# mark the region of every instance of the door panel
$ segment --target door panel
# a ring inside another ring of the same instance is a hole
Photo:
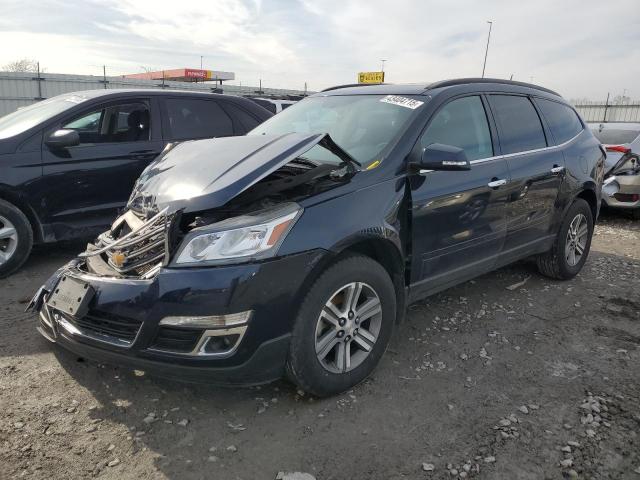
[[[507,226],[507,238],[505,244],[505,251],[529,244],[546,237],[549,233],[556,209],[556,203],[564,175],[564,170],[558,171],[559,168],[564,168],[564,159],[561,149],[547,149],[541,152],[519,155],[507,158],[509,168],[511,176],[511,182],[506,189],[508,193],[508,203],[506,208]]]
[[[44,136],[60,127],[75,128],[80,132],[81,145],[62,149],[52,149],[42,145],[43,176],[41,182],[39,203],[47,213],[42,222],[50,224],[57,239],[72,238],[78,236],[90,236],[108,226],[127,201],[136,180],[142,171],[162,151],[163,143],[158,134],[159,128],[150,128],[150,121],[155,118],[150,111],[151,103],[144,100],[128,100],[122,102],[99,106],[65,121],[48,131]]]
[[[526,247],[546,238],[549,233],[556,209],[556,203],[564,175],[564,158],[561,150],[549,147],[543,124],[530,98],[516,95],[488,95],[489,103],[496,121],[501,150],[507,161],[512,181],[505,189],[508,193],[508,201],[506,207],[507,235],[504,248],[505,253]]]
[[[501,252],[506,232],[505,221],[505,208],[507,197],[504,187],[490,188],[487,183],[497,180],[509,180],[506,162],[500,158],[472,165],[471,171],[451,172],[430,172],[423,177],[413,177],[411,181],[413,232],[413,252],[414,256],[412,281],[420,283],[419,289],[426,294],[452,282],[457,282],[492,269],[496,262],[497,255]]]
[[[494,142],[484,104],[480,96],[471,95],[452,100],[441,107],[433,116],[422,135],[412,155],[416,159],[427,146],[433,143],[441,143],[462,148],[472,164],[470,171],[434,171],[409,177],[412,202],[412,299],[432,293],[491,269],[501,251],[506,233],[505,218],[506,193],[503,186],[490,187],[489,182],[503,181],[506,185],[510,179],[506,160],[494,157]]]

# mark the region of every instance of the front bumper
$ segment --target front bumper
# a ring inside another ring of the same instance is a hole
[[[288,350],[289,338],[303,286],[311,270],[326,253],[320,249],[257,263],[204,268],[165,268],[150,280],[96,276],[82,270],[82,263],[76,260],[57,271],[43,286],[35,307],[40,313],[39,331],[48,339],[77,354],[93,360],[144,370],[152,374],[187,381],[232,384],[254,384],[267,382],[282,376]],[[226,315],[252,310],[250,321],[239,327],[216,327],[214,334],[226,335],[230,329],[240,333],[240,341],[225,355],[198,355],[194,347],[202,344],[202,335],[211,334],[212,329],[168,328],[160,324],[161,320],[170,317]],[[46,301],[62,275],[87,283],[94,291],[87,314],[80,318],[72,317],[47,305]]]

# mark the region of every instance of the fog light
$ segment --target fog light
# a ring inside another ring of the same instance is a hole
[[[240,338],[240,334],[235,334],[231,335],[227,335],[223,336],[211,337],[209,339],[205,344],[201,351],[202,353],[207,354],[222,354],[226,353],[230,351],[235,347],[238,342]]]
[[[185,327],[192,328],[201,328],[206,329],[218,327],[224,327],[240,325],[247,323],[251,317],[253,311],[246,311],[237,313],[223,315],[205,316],[171,316],[163,318],[159,324],[163,326]]]

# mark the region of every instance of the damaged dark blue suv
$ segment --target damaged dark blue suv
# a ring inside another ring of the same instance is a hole
[[[241,137],[183,142],[169,148],[143,172],[130,198],[126,212],[79,257],[56,272],[34,297],[31,307],[40,312],[39,330],[46,338],[82,356],[184,380],[250,384],[265,382],[286,375],[303,389],[321,396],[344,391],[366,378],[376,366],[409,303],[519,259],[534,256],[543,275],[565,280],[577,274],[586,261],[599,206],[605,153],[571,106],[555,93],[541,87],[502,80],[464,79],[419,86],[382,85],[333,88],[305,99]]]

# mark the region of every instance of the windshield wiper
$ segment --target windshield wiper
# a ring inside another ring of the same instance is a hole
[[[355,171],[361,170],[361,163],[356,160],[346,151],[341,147],[332,139],[328,133],[327,133],[318,144],[319,145],[325,148],[335,155],[348,165]]]

